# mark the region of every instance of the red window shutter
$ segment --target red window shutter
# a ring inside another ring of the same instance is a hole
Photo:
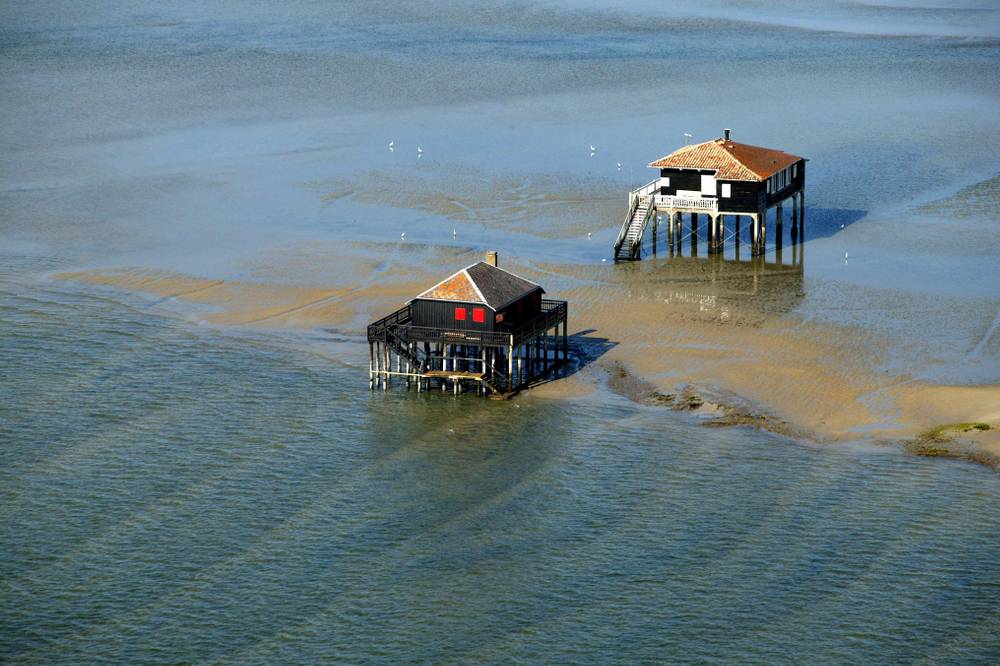
[[[466,321],[466,308],[462,307],[457,307],[455,310],[455,321]]]
[[[485,323],[485,312],[484,308],[473,308],[473,321],[476,323]]]

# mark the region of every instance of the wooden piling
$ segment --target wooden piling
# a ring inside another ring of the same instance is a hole
[[[690,242],[691,256],[694,257],[698,256],[698,213],[692,213],[690,215],[690,222],[691,226],[690,235]]]

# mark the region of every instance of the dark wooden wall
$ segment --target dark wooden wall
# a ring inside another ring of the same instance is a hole
[[[480,331],[490,331],[495,330],[495,312],[487,306],[480,304],[455,301],[441,301],[417,299],[411,303],[413,326],[423,326],[461,330]],[[481,308],[485,310],[483,323],[478,323],[473,320],[473,308]],[[465,308],[467,317],[462,321],[455,319],[455,310],[460,307]]]
[[[720,210],[727,212],[736,212],[755,213],[763,207],[766,195],[766,186],[764,182],[742,181],[718,181],[718,188],[720,195],[719,202]],[[731,196],[727,198],[721,198],[721,183],[727,183],[731,185]]]
[[[786,188],[779,192],[768,195],[766,182],[716,180],[716,196],[719,200],[720,211],[734,212],[756,213],[764,208],[773,206],[779,199],[784,199],[805,187],[805,160],[797,163],[797,173]],[[666,196],[676,196],[678,190],[701,191],[701,175],[711,175],[714,171],[704,170],[660,169],[660,177],[670,177],[670,187],[661,187],[659,193]],[[729,184],[731,188],[731,196],[725,199],[721,195],[721,184]]]
[[[788,197],[793,193],[804,189],[805,177],[805,160],[797,162],[797,171],[796,176],[792,178],[788,186],[780,191],[766,196],[766,206],[771,207],[779,201]],[[764,185],[766,193],[766,184],[762,183]]]
[[[541,312],[542,290],[538,289],[505,307],[500,312],[503,316],[502,322],[496,322],[496,311],[485,305],[468,302],[415,299],[411,304],[412,322],[414,326],[423,326],[461,330],[482,331],[502,331],[517,327],[537,317]],[[473,308],[484,308],[485,319],[484,323],[476,323],[473,318]],[[466,309],[466,320],[455,320],[455,310],[458,306]]]
[[[710,175],[714,172],[710,170],[699,171],[672,169],[660,169],[661,177],[670,177],[670,186],[666,187],[660,188],[660,195],[676,196],[677,190],[687,190],[700,191],[701,187],[701,175]]]
[[[531,320],[536,317],[541,313],[541,308],[542,290],[536,290],[517,301],[503,308],[500,312],[503,316],[503,323],[496,325],[499,329],[516,327]]]

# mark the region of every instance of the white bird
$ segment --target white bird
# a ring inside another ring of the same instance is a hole
[[[845,226],[843,223],[840,228],[843,229],[845,228]]]
[[[848,254],[849,253],[845,252],[845,263],[848,259]]]
[[[596,150],[595,146],[591,144],[589,147],[591,152],[596,152]]]
[[[404,231],[402,234],[401,232],[401,239],[404,240],[405,240],[406,235]]]
[[[416,150],[418,158],[422,156],[423,151],[421,147],[419,145]]]
[[[607,260],[606,258],[602,258],[602,262],[606,262]]]
[[[392,140],[388,143],[388,147],[391,152],[394,151],[394,140]]]
[[[590,232],[587,233],[588,239],[591,239],[592,235],[592,233]]]
[[[621,171],[622,167],[622,164],[619,162],[617,162],[617,170],[620,171]]]
[[[453,234],[453,238],[457,237],[457,230],[455,229],[453,229],[452,236]]]

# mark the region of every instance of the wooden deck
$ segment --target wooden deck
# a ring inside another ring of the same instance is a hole
[[[450,383],[455,393],[462,393],[462,383],[472,383],[480,393],[506,397],[512,395],[566,362],[568,357],[568,306],[565,301],[541,299],[541,313],[529,321],[514,328],[488,331],[473,331],[412,325],[412,313],[409,305],[371,324],[367,330],[370,349],[370,388],[388,389],[394,377],[404,379],[407,387],[415,386],[418,391],[429,390],[432,383],[444,389]]]

